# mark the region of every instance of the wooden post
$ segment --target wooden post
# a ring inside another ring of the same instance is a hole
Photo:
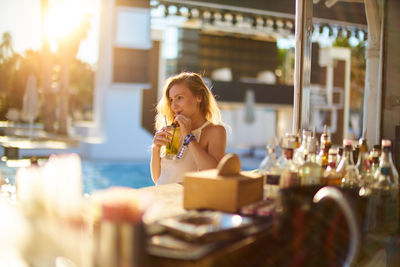
[[[43,105],[43,114],[44,130],[47,132],[54,132],[55,110],[54,94],[52,91],[51,84],[52,80],[51,75],[51,71],[52,63],[50,57],[50,46],[48,38],[45,35],[45,25],[46,17],[48,12],[49,4],[49,0],[41,0],[41,26],[42,48],[42,61],[41,65],[42,79],[42,85],[45,105]]]

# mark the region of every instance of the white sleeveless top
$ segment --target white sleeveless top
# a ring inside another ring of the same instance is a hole
[[[183,177],[186,172],[198,171],[198,168],[191,153],[189,148],[186,148],[183,155],[181,159],[172,160],[164,158],[161,158],[161,171],[160,176],[156,184],[158,185],[183,182]],[[211,123],[207,120],[201,127],[196,129],[191,132],[195,137],[198,143],[200,141],[201,133],[203,128]]]

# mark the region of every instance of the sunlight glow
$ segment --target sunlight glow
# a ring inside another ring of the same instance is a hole
[[[88,15],[88,10],[87,5],[82,5],[82,2],[78,0],[64,0],[60,1],[53,1],[50,6],[46,21],[45,29],[45,33],[50,42],[54,42],[56,40],[60,40],[64,38],[68,38],[71,34],[81,26],[82,20],[87,13]]]

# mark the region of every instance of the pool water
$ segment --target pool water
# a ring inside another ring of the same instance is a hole
[[[95,191],[105,189],[114,186],[121,186],[133,188],[140,188],[155,185],[151,178],[150,167],[150,161],[140,162],[124,162],[92,161],[82,160],[82,171],[83,189],[84,193],[90,194]],[[14,183],[17,167],[7,167],[5,163],[1,161],[0,166],[0,175],[4,178],[8,178],[12,184]],[[242,170],[249,170],[257,168],[259,163],[253,164],[249,161],[243,160]]]
[[[149,162],[109,162],[83,161],[82,164],[83,188],[85,193],[90,193],[94,191],[108,188],[112,186],[122,186],[134,188],[140,188],[154,185],[154,184],[151,178]]]
[[[82,160],[82,171],[83,189],[84,193],[90,194],[95,191],[105,189],[114,186],[121,186],[135,188],[140,188],[154,185],[154,184],[151,178],[149,162],[113,162],[91,161]],[[3,178],[7,178],[13,185],[15,182],[15,175],[17,171],[18,167],[7,167],[3,161],[0,165],[0,174]]]

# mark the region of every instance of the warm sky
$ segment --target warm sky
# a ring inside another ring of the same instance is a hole
[[[32,47],[36,49],[40,48],[40,0],[0,0],[0,32],[1,36],[6,31],[10,32],[14,40],[13,45],[15,50],[19,52]]]
[[[0,0],[0,38],[3,33],[7,31],[11,33],[13,40],[13,46],[16,52],[21,52],[30,48],[39,49],[41,45],[40,20],[40,0]],[[93,64],[97,61],[98,45],[97,46],[98,35],[98,31],[94,29],[89,32],[87,40],[83,42],[78,53],[78,57],[87,62]],[[98,27],[98,13],[100,0],[78,0],[79,4],[78,8],[86,7],[89,13],[95,13],[96,15],[92,16],[92,22],[93,28]],[[66,0],[72,2],[75,0]]]
[[[0,0],[0,38],[3,33],[7,31],[11,33],[13,40],[13,46],[16,52],[21,52],[30,48],[39,49],[41,45],[40,20],[40,0]],[[96,64],[98,56],[98,27],[100,4],[100,0],[65,0],[63,1],[72,4],[71,13],[76,15],[80,11],[85,10],[92,15],[92,30],[89,31],[87,40],[82,43],[78,55],[79,58],[91,64]],[[285,48],[294,47],[294,36],[278,39],[278,47]],[[63,8],[61,14],[54,17],[65,17],[59,23],[65,26],[71,24],[73,16],[67,16],[68,11]],[[327,38],[327,34],[322,38],[318,38],[321,46],[330,46],[333,38]],[[49,0],[52,2],[61,2],[64,0]],[[172,38],[168,33],[165,40]],[[167,46],[173,50],[177,47]],[[51,23],[53,26],[57,23]],[[175,18],[175,22],[179,20]]]

